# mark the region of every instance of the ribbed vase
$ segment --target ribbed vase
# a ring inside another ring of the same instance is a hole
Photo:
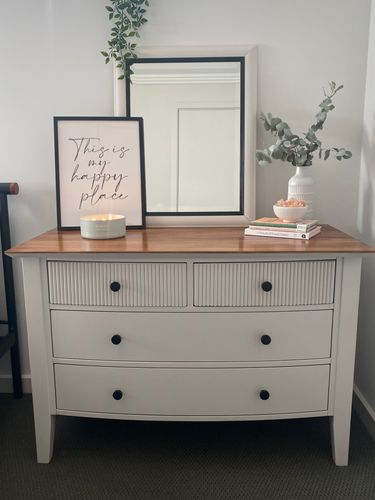
[[[314,190],[314,181],[310,174],[309,167],[297,167],[295,175],[290,178],[288,184],[288,198],[294,198],[299,200],[303,200],[308,205],[308,209],[305,216],[305,219],[312,219],[314,210],[313,204]]]

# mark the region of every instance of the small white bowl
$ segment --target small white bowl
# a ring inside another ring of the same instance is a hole
[[[290,222],[294,223],[302,220],[307,211],[308,207],[307,205],[302,207],[285,207],[274,205],[273,208],[275,214],[278,218],[284,222]]]

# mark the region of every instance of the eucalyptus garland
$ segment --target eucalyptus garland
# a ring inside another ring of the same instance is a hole
[[[265,130],[271,132],[276,138],[276,142],[269,147],[263,150],[257,150],[256,155],[259,165],[265,166],[271,163],[273,159],[288,162],[295,166],[308,166],[312,165],[312,161],[315,153],[317,152],[320,159],[327,160],[332,152],[337,160],[348,159],[352,156],[351,152],[341,147],[323,148],[321,143],[316,134],[323,126],[327,118],[328,113],[334,109],[333,98],[337,92],[343,88],[343,85],[336,86],[336,82],[329,82],[329,89],[328,93],[324,90],[325,99],[319,104],[320,110],[315,116],[315,121],[310,127],[307,132],[299,136],[292,132],[288,124],[280,118],[273,117],[271,113],[261,113],[260,117],[263,121]]]
[[[111,5],[107,5],[105,8],[108,14],[109,19],[112,23],[112,27],[108,44],[108,50],[100,52],[105,58],[106,65],[112,58],[116,63],[116,67],[121,69],[122,71],[118,79],[130,78],[133,73],[131,69],[126,67],[126,61],[137,57],[136,53],[137,41],[140,37],[139,31],[143,25],[148,21],[144,16],[149,5],[149,0],[111,0]]]

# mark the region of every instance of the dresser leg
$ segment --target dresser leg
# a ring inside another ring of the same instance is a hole
[[[49,415],[44,418],[39,418],[39,421],[35,420],[35,435],[36,439],[37,459],[37,463],[50,463],[53,453],[54,442],[55,424],[55,415]]]
[[[51,356],[51,348],[48,342],[50,337],[49,322],[49,312],[46,308],[47,299],[44,295],[42,282],[44,266],[38,258],[23,259],[23,270],[28,339],[31,377],[32,381],[32,393],[37,455],[37,462],[42,463],[49,463],[52,457],[55,425],[55,408],[53,378]]]
[[[350,411],[348,415],[343,414],[336,416],[330,417],[331,444],[333,460],[337,466],[348,466],[349,449],[350,429],[351,416]]]
[[[333,413],[331,420],[331,435],[333,459],[337,465],[346,466],[348,462],[351,417],[353,382],[355,351],[356,341],[361,262],[361,258],[357,256],[350,256],[343,259],[341,283],[337,280],[340,297],[339,303],[340,311],[337,327],[339,334],[336,357],[336,366],[332,370],[332,374],[335,378],[335,387]]]

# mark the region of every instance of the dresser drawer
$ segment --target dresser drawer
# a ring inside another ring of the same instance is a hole
[[[48,266],[49,295],[51,304],[97,306],[157,307],[182,307],[187,305],[186,276],[186,263],[112,263],[90,262],[71,262],[49,261]]]
[[[274,262],[232,263],[194,263],[194,305],[202,307],[214,306],[221,307],[281,306],[291,306],[329,304],[334,302],[335,260],[323,260],[321,261]]]
[[[332,311],[325,310],[315,311],[251,313],[159,313],[69,311],[51,311],[53,349],[54,357],[101,360],[153,361],[247,361],[325,358],[330,356],[332,315]]]
[[[246,415],[288,413],[322,411],[327,409],[329,370],[329,365],[271,368],[189,369],[181,368],[119,368],[56,364],[55,369],[57,408],[63,410],[130,414],[141,415]],[[269,396],[266,400],[261,399],[261,390],[263,398]]]

